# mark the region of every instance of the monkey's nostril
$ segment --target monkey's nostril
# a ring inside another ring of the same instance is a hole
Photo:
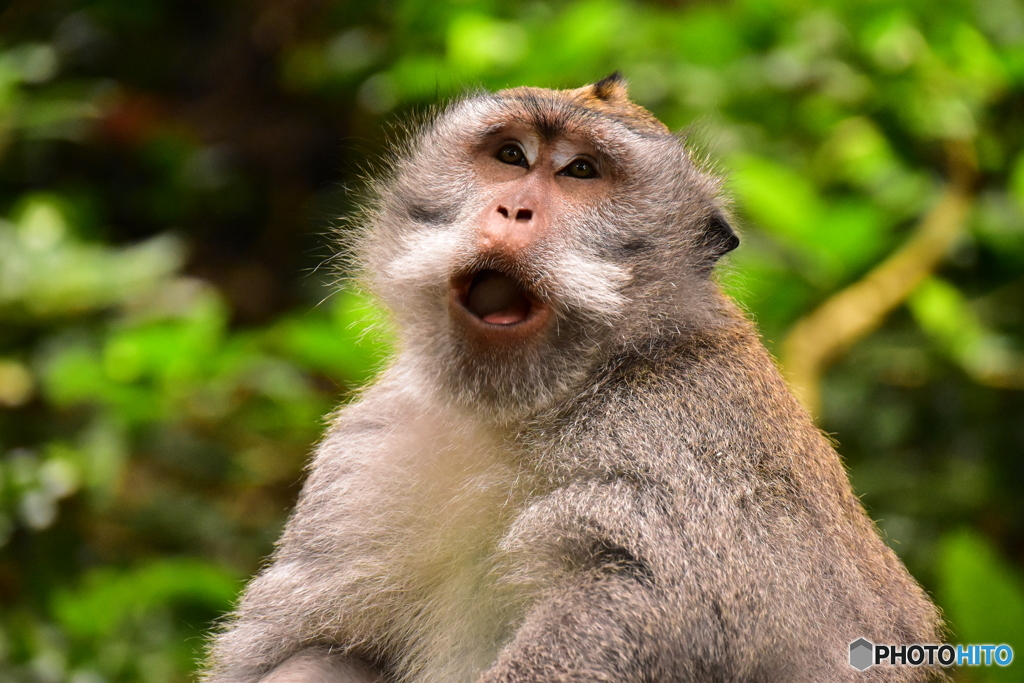
[[[496,211],[504,217],[507,218],[509,217],[509,211],[506,207],[502,206],[498,206]]]
[[[515,219],[518,221],[519,220],[527,221],[531,219],[533,214],[532,210],[528,209],[519,209],[516,213]]]

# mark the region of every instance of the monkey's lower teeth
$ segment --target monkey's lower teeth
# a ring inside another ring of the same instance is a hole
[[[484,322],[499,325],[509,325],[525,321],[531,309],[530,300],[513,278],[493,270],[485,270],[475,276],[470,286],[466,300],[466,308]]]

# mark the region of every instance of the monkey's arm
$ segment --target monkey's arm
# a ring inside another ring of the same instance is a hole
[[[309,644],[339,642],[331,633],[317,633],[312,625],[325,622],[330,611],[329,596],[336,580],[336,571],[310,560],[304,562],[293,558],[289,561],[278,560],[250,584],[231,623],[231,628],[218,636],[211,653],[210,666],[203,679],[204,683],[368,683],[384,680],[355,658],[329,653],[327,649]]]
[[[658,494],[641,492],[632,482],[579,482],[569,485],[530,507],[517,521],[504,544],[513,556],[527,556],[522,572],[524,580],[547,585],[495,663],[479,678],[478,683],[615,681],[621,683],[678,679],[678,666],[668,669],[678,657],[665,655],[663,643],[676,637],[666,625],[679,624],[680,614],[665,614],[680,607],[672,587],[663,585],[658,558],[650,551],[654,545],[673,542],[664,535],[671,527],[660,510],[665,508]]]
[[[376,518],[366,512],[374,498],[394,499],[381,494],[373,478],[370,463],[387,447],[379,425],[397,409],[398,401],[392,399],[383,409],[375,397],[382,393],[379,385],[369,388],[361,400],[340,413],[318,453],[295,510],[287,524],[270,565],[249,583],[235,611],[212,644],[203,683],[307,683],[377,680],[355,674],[362,665],[356,658],[374,659],[371,653],[351,651],[354,645],[374,637],[361,606],[370,601],[360,586],[376,585],[369,577],[380,576],[382,563],[374,558]],[[339,671],[351,668],[345,679]],[[343,661],[340,651],[351,657]]]
[[[655,654],[645,643],[643,635],[645,623],[657,611],[652,596],[645,590],[617,577],[604,577],[592,572],[589,576],[580,576],[554,589],[534,607],[508,646],[504,648],[496,662],[478,679],[478,683],[508,683],[610,681],[628,683],[663,679],[650,677],[659,668]]]

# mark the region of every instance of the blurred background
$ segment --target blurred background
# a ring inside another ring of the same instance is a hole
[[[360,184],[407,121],[471,87],[577,87],[619,69],[630,79],[632,96],[688,138],[726,177],[744,239],[721,279],[749,311],[822,428],[836,438],[856,489],[892,547],[943,607],[954,643],[1010,643],[1024,660],[1024,7],[1019,0],[749,0],[701,2],[418,0],[367,2],[312,0],[10,0],[0,5],[0,680],[7,682],[166,683],[194,680],[205,633],[268,554],[301,484],[303,465],[329,411],[372,376],[388,349],[373,305],[341,286],[331,260],[339,218],[359,202]],[[1024,681],[1023,660],[1006,669],[962,669],[962,681]]]

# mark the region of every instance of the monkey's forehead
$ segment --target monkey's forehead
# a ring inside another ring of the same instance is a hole
[[[676,140],[668,128],[644,108],[626,99],[602,99],[594,94],[594,85],[572,90],[553,90],[529,87],[522,87],[474,96],[463,102],[469,108],[460,113],[469,113],[479,128],[476,132],[485,133],[506,124],[515,123],[534,129],[547,140],[562,137],[591,137],[605,129],[625,129],[639,136]],[[460,106],[449,112],[459,117]]]

